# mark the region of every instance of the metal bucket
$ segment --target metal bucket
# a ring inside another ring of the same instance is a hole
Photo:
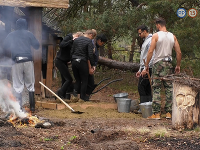
[[[130,111],[131,101],[131,99],[127,98],[116,98],[117,102],[118,110],[118,112],[127,113],[131,112]]]
[[[139,101],[137,100],[131,100],[131,104],[130,109],[131,112],[134,112],[134,110],[139,110]]]
[[[116,103],[118,101],[115,99],[119,98],[128,98],[128,93],[117,93],[119,94],[114,94],[113,96]]]
[[[139,104],[140,105],[140,109],[142,113],[142,117],[145,118],[146,118],[152,115],[153,114],[152,111],[152,102],[147,102]]]

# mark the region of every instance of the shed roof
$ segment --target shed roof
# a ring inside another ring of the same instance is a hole
[[[4,6],[19,7],[42,7],[57,8],[68,8],[69,6],[69,0],[0,0],[0,5]]]

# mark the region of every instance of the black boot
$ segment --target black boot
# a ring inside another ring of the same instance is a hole
[[[65,98],[69,100],[70,100],[71,96],[71,94],[66,94]]]
[[[74,97],[78,97],[78,92],[74,89],[72,94],[73,94]]]
[[[58,91],[56,93],[59,97],[63,99],[64,97],[64,95],[61,89],[62,88],[58,89]]]
[[[33,112],[35,111],[35,103],[34,92],[29,92],[29,99],[30,107],[30,111]]]
[[[68,89],[71,84],[69,81],[65,81],[65,82],[62,86],[57,92],[58,96],[62,98],[65,98],[66,94],[66,93]]]

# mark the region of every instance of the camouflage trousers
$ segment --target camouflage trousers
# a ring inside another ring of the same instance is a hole
[[[164,76],[172,74],[172,66],[171,62],[166,62],[160,61],[156,63],[153,66],[152,74],[153,80],[152,90],[153,94],[152,107],[153,113],[160,113],[161,109],[161,97],[160,92],[163,84],[163,86],[164,86],[166,98],[165,109],[166,112],[170,112],[171,114],[172,108],[172,94],[173,86],[172,82],[165,80],[161,80],[157,78],[165,77]]]

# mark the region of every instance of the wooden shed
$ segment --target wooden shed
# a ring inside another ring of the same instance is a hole
[[[59,8],[67,9],[69,6],[69,0],[36,0],[0,0],[0,8],[2,19],[5,24],[5,29],[7,33],[11,32],[14,26],[17,19],[21,17],[26,19],[28,23],[28,30],[32,32],[36,37],[40,43],[40,47],[38,51],[33,50],[35,75],[35,94],[41,95],[41,86],[39,82],[42,78],[42,48],[45,46],[47,49],[47,66],[46,81],[46,85],[51,88],[52,81],[53,67],[53,58],[55,54],[56,43],[53,35],[60,31],[58,31],[49,26],[44,22],[43,15],[43,9],[46,8],[56,9]],[[48,92],[47,95],[48,97]]]

